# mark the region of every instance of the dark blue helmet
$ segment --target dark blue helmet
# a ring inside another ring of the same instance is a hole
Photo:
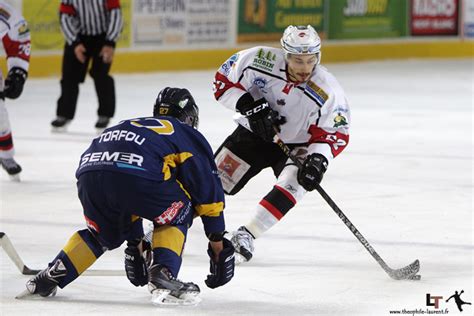
[[[199,110],[190,92],[186,89],[166,87],[160,91],[154,104],[153,117],[164,116],[171,116],[176,118],[182,122],[196,129],[198,128],[199,118]]]

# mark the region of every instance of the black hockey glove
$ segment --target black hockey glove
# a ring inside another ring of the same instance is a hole
[[[135,239],[127,242],[127,247],[125,250],[125,269],[127,277],[132,284],[136,286],[145,286],[148,282],[148,272],[147,265],[146,261],[144,257],[140,252],[138,246],[142,240],[140,239]],[[143,240],[143,249],[148,250],[151,248],[149,243]]]
[[[23,69],[18,67],[14,67],[10,69],[5,80],[5,85],[4,94],[6,98],[15,99],[19,97],[23,91],[23,87],[27,77],[27,72]]]
[[[266,141],[272,141],[275,134],[274,125],[279,125],[284,123],[279,122],[279,116],[277,112],[271,109],[268,103],[264,98],[254,101],[252,97],[249,93],[245,93],[238,101],[236,107],[237,110],[248,119],[251,131],[259,136]]]
[[[324,174],[327,169],[328,161],[322,154],[314,153],[307,156],[298,172],[297,177],[298,182],[305,190],[310,191],[314,190],[319,185],[322,180]]]
[[[224,249],[220,252],[218,262],[214,262],[214,253],[209,242],[208,249],[208,254],[210,258],[210,273],[205,281],[206,285],[210,288],[214,289],[227,283],[233,278],[234,274],[235,263],[234,252],[234,248],[229,240],[225,238],[222,238]]]

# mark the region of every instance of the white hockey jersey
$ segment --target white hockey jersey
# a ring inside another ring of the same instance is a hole
[[[336,79],[321,65],[316,66],[311,77],[307,82],[297,83],[290,81],[287,75],[287,67],[283,50],[276,48],[259,46],[238,52],[232,56],[221,66],[216,74],[214,84],[214,93],[216,100],[228,108],[235,111],[236,103],[243,94],[249,92],[255,100],[265,98],[272,109],[276,111],[287,120],[281,127],[281,131],[278,135],[286,144],[304,144],[308,146],[308,153],[321,153],[329,160],[336,156],[347,146],[349,139],[350,112],[346,95]],[[234,118],[237,123],[248,128],[248,120],[237,112]]]
[[[7,64],[8,70],[14,67],[19,67],[28,72],[31,47],[29,29],[25,20],[19,12],[3,1],[0,1],[0,34],[7,59]]]

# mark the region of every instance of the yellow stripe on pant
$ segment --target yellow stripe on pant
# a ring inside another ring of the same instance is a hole
[[[153,239],[152,241],[153,249],[160,248],[165,248],[171,250],[179,256],[181,256],[184,247],[185,237],[182,231],[178,228],[174,226],[164,225],[165,226],[155,227],[153,234]]]
[[[78,274],[82,274],[86,269],[94,263],[97,259],[93,252],[87,244],[81,237],[77,231],[68,241],[63,250],[71,262],[77,270]]]

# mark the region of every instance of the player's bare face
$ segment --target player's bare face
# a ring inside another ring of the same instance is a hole
[[[316,64],[318,59],[316,54],[312,55],[289,55],[287,60],[288,64],[288,70],[291,81],[302,82],[308,81],[310,77]]]

